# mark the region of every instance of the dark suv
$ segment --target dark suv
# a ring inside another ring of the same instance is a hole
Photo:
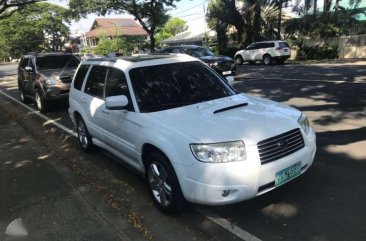
[[[232,58],[225,56],[220,56],[216,55],[207,49],[200,46],[194,45],[184,45],[180,46],[169,47],[158,51],[161,53],[182,53],[190,55],[199,59],[204,62],[212,68],[221,75],[226,77],[227,76],[235,76],[236,72],[236,66],[235,62]]]
[[[68,97],[70,86],[73,76],[80,62],[79,58],[71,54],[61,53],[44,53],[40,54],[31,54],[23,56],[18,67],[18,87],[21,99],[25,104],[31,100],[34,100],[40,112],[47,112],[50,102],[56,100],[68,99]]]

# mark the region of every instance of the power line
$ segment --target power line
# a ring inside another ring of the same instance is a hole
[[[183,10],[180,12],[174,14],[171,16],[178,16],[180,14],[185,13],[185,12],[195,8],[197,7],[205,4],[205,2],[199,4],[184,10]]]

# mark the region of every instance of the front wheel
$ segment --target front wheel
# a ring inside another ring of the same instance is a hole
[[[235,56],[235,60],[237,65],[242,65],[244,61],[243,59],[239,54],[236,58]]]
[[[48,108],[47,109],[47,104],[45,100],[41,91],[42,90],[37,89],[35,95],[35,100],[37,108],[41,113],[43,113],[47,112]]]
[[[169,160],[162,154],[158,152],[153,152],[148,156],[147,163],[146,175],[149,189],[151,195],[157,207],[162,211],[166,213],[178,213],[182,211],[185,203],[177,177],[173,168]]]

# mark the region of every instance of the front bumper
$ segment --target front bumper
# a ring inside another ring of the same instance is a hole
[[[51,86],[46,86],[43,88],[46,100],[64,100],[68,99],[69,96],[70,86],[69,84],[65,84],[61,85]]]
[[[221,205],[239,202],[250,199],[276,188],[274,184],[276,173],[301,161],[301,176],[312,164],[316,150],[316,140],[315,133],[311,130],[308,135],[304,138],[305,143],[305,147],[290,155],[275,161],[261,165],[257,147],[255,146],[246,146],[247,154],[247,159],[243,161],[213,164],[214,163],[204,163],[197,161],[194,165],[184,168],[184,178],[180,178],[180,182],[183,193],[186,199],[191,202],[209,205]]]

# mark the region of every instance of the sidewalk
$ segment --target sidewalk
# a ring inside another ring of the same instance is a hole
[[[108,223],[102,214],[98,213],[88,202],[84,197],[90,192],[79,180],[72,183],[66,182],[62,176],[67,175],[74,175],[66,171],[61,177],[59,168],[54,169],[57,158],[20,126],[5,110],[0,107],[0,225],[0,240],[11,240],[4,232],[11,221],[21,217],[29,235],[18,240],[145,240],[142,235],[132,228],[128,222],[122,219],[116,224]],[[116,225],[124,226],[129,231],[123,232]],[[73,179],[78,180],[75,175]]]

